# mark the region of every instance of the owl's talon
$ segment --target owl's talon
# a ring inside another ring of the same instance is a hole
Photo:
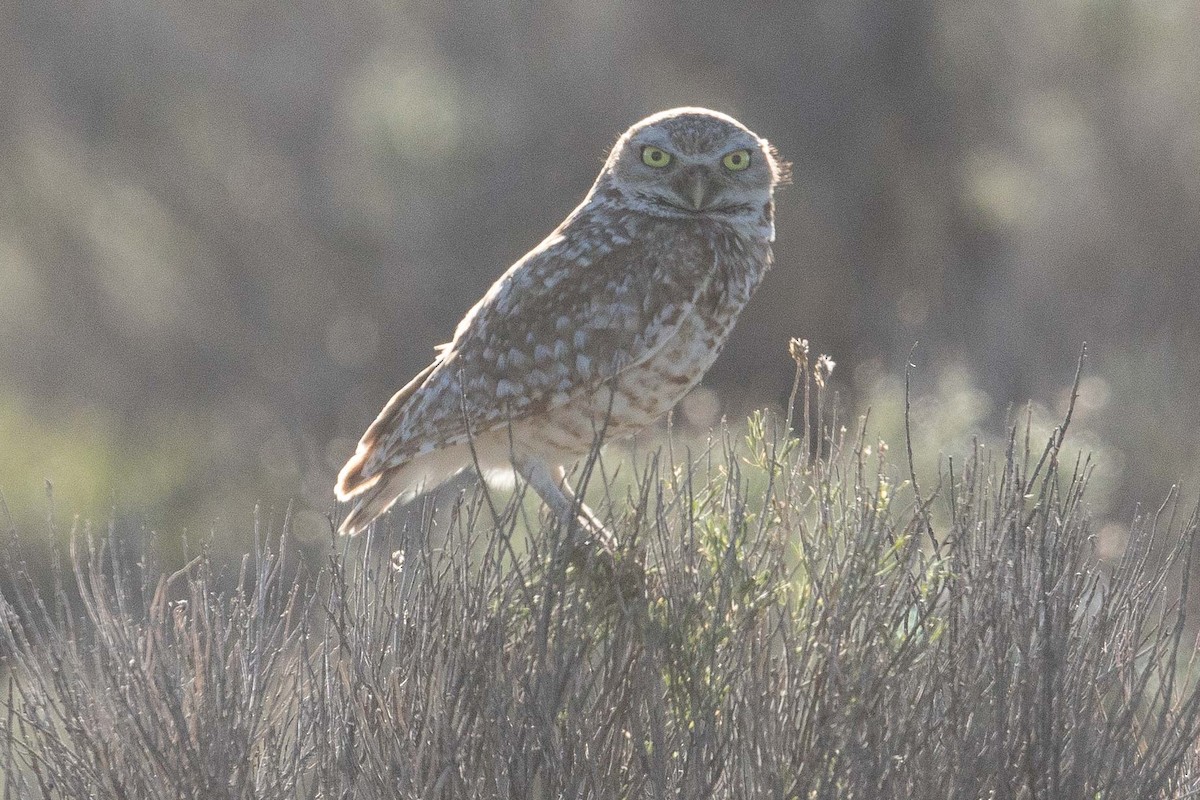
[[[615,549],[604,549],[579,543],[571,549],[569,556],[571,562],[593,587],[606,594],[616,592],[611,599],[622,603],[645,598],[646,593],[646,572],[643,552],[640,548],[623,552]]]
[[[605,552],[614,553],[617,549],[617,537],[602,524],[585,505],[575,524],[571,526],[572,535],[578,538],[580,544],[587,547],[592,547]]]

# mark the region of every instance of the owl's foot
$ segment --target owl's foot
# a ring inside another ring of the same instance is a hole
[[[605,596],[605,602],[623,605],[633,601],[643,599],[646,595],[645,552],[640,548],[627,549],[605,548],[595,542],[577,541],[568,544],[568,559],[590,587]]]
[[[645,585],[644,553],[637,550],[620,551],[617,538],[598,517],[571,489],[566,480],[565,470],[561,467],[549,467],[540,460],[525,458],[515,461],[517,470],[563,525],[567,535],[566,545],[568,561],[595,583],[608,588],[616,588],[619,596],[627,600],[643,596]]]
[[[616,553],[618,541],[616,535],[610,531],[588,506],[578,501],[574,501],[578,504],[578,513],[573,524],[568,527],[572,540],[580,545],[611,553]]]

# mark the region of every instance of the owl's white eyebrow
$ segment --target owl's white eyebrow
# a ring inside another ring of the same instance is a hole
[[[663,147],[663,149],[674,149],[669,135],[660,130],[650,129],[638,132],[633,138],[632,143],[639,145],[651,145]]]

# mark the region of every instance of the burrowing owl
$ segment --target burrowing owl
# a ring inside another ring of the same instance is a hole
[[[486,472],[516,469],[554,512],[566,518],[581,511],[565,481],[566,469],[588,452],[602,430],[606,440],[633,434],[667,412],[699,381],[720,351],[738,316],[772,262],[773,193],[786,171],[769,143],[729,116],[697,107],[663,111],[636,123],[619,138],[585,200],[541,243],[507,270],[463,318],[449,343],[438,347],[434,361],[393,396],[361,439],[357,451],[341,471],[336,488],[338,498],[356,503],[340,526],[343,533],[356,533],[396,502],[406,502],[472,465]]]

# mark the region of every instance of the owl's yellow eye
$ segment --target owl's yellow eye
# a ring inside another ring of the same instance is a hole
[[[658,168],[666,167],[670,163],[672,158],[670,154],[659,148],[652,146],[645,146],[642,150],[642,160],[647,165]]]
[[[727,153],[722,160],[723,165],[728,169],[732,171],[740,171],[746,169],[750,163],[750,151],[743,149]]]

